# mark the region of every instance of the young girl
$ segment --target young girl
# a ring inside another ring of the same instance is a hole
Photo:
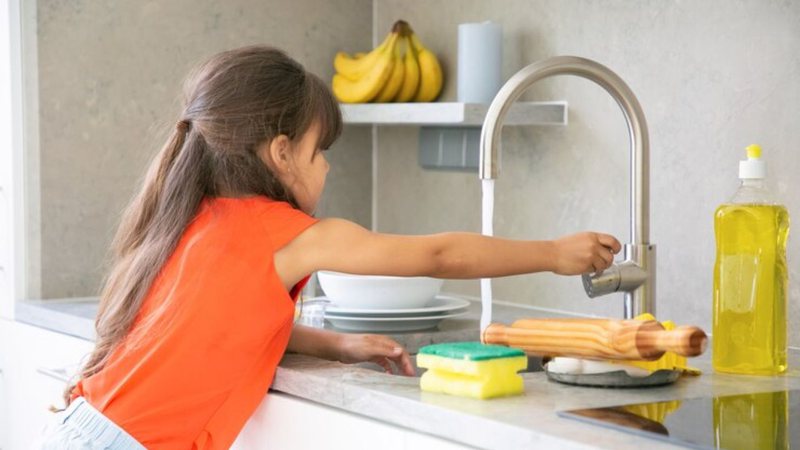
[[[57,426],[45,436],[43,448],[228,449],[269,388],[279,361],[286,350],[344,362],[375,361],[391,372],[393,364],[406,376],[414,373],[407,354],[396,342],[386,336],[342,334],[293,325],[294,302],[312,271],[327,270],[364,274],[458,278],[496,277],[542,271],[573,275],[608,268],[621,245],[610,235],[586,232],[552,241],[511,241],[468,233],[448,233],[426,236],[376,234],[348,221],[337,219],[318,220],[312,216],[324,186],[328,165],[324,153],[340,134],[342,123],[339,107],[324,83],[278,49],[257,46],[222,52],[201,66],[185,83],[185,107],[174,131],[149,170],[141,190],[125,214],[114,243],[115,261],[101,296],[96,324],[97,344],[77,383],[68,393],[68,407],[59,417]]]

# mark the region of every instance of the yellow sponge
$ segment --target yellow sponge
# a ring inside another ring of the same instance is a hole
[[[461,342],[431,345],[421,348],[417,356],[417,366],[428,369],[421,377],[420,384],[422,390],[432,392],[483,399],[518,394],[524,392],[523,378],[516,373],[527,368],[527,357],[522,350],[496,345],[485,345],[478,342]]]

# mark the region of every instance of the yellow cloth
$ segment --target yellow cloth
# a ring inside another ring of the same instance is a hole
[[[615,364],[620,364],[637,367],[653,372],[661,369],[676,370],[681,370],[684,374],[696,376],[702,374],[699,369],[689,367],[687,364],[687,358],[679,355],[673,352],[666,352],[662,357],[654,361],[625,361],[619,360],[609,361]],[[645,313],[634,318],[634,320],[639,320],[643,321],[652,320],[656,320],[654,316],[648,313]],[[665,321],[660,324],[667,330],[672,330],[677,326],[671,321]]]

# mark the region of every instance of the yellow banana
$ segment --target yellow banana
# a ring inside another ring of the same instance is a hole
[[[404,63],[402,54],[404,39],[398,38],[392,49],[394,64],[391,74],[383,87],[379,92],[374,101],[379,103],[390,102],[395,98],[402,87],[405,73],[404,68]]]
[[[411,33],[410,38],[413,46],[416,51],[420,69],[420,85],[414,99],[417,102],[429,102],[434,100],[440,93],[442,86],[443,80],[441,67],[438,60],[434,54],[423,46],[415,34]]]
[[[384,86],[392,73],[395,61],[394,54],[394,46],[398,38],[398,33],[393,33],[387,46],[383,47],[374,63],[364,75],[358,80],[351,80],[339,73],[335,74],[332,81],[332,89],[336,97],[341,101],[347,103],[365,103],[373,100]]]
[[[404,69],[404,76],[402,86],[394,100],[396,102],[408,102],[412,100],[417,92],[420,80],[420,69],[415,50],[410,40],[407,36],[403,38],[405,44]]]
[[[382,43],[377,47],[362,57],[354,58],[344,52],[337,52],[334,59],[334,67],[337,73],[351,80],[355,81],[361,79],[366,73],[370,71],[380,57],[383,51],[388,45],[395,33],[389,33]]]

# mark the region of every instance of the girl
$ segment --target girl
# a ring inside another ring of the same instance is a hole
[[[267,392],[280,359],[286,350],[344,362],[375,361],[390,372],[394,363],[404,375],[414,374],[407,352],[386,336],[341,334],[293,325],[294,302],[312,271],[327,270],[364,274],[458,278],[496,277],[542,271],[574,275],[608,268],[621,244],[606,234],[583,233],[551,241],[511,241],[467,233],[408,236],[376,234],[346,220],[312,218],[329,169],[324,153],[340,134],[342,121],[338,105],[323,82],[279,50],[257,46],[224,52],[211,58],[187,80],[182,117],[146,175],[143,187],[125,214],[114,243],[114,265],[104,287],[96,323],[97,344],[77,383],[67,394],[68,407],[59,417],[57,427],[46,436],[43,448],[227,449]]]

